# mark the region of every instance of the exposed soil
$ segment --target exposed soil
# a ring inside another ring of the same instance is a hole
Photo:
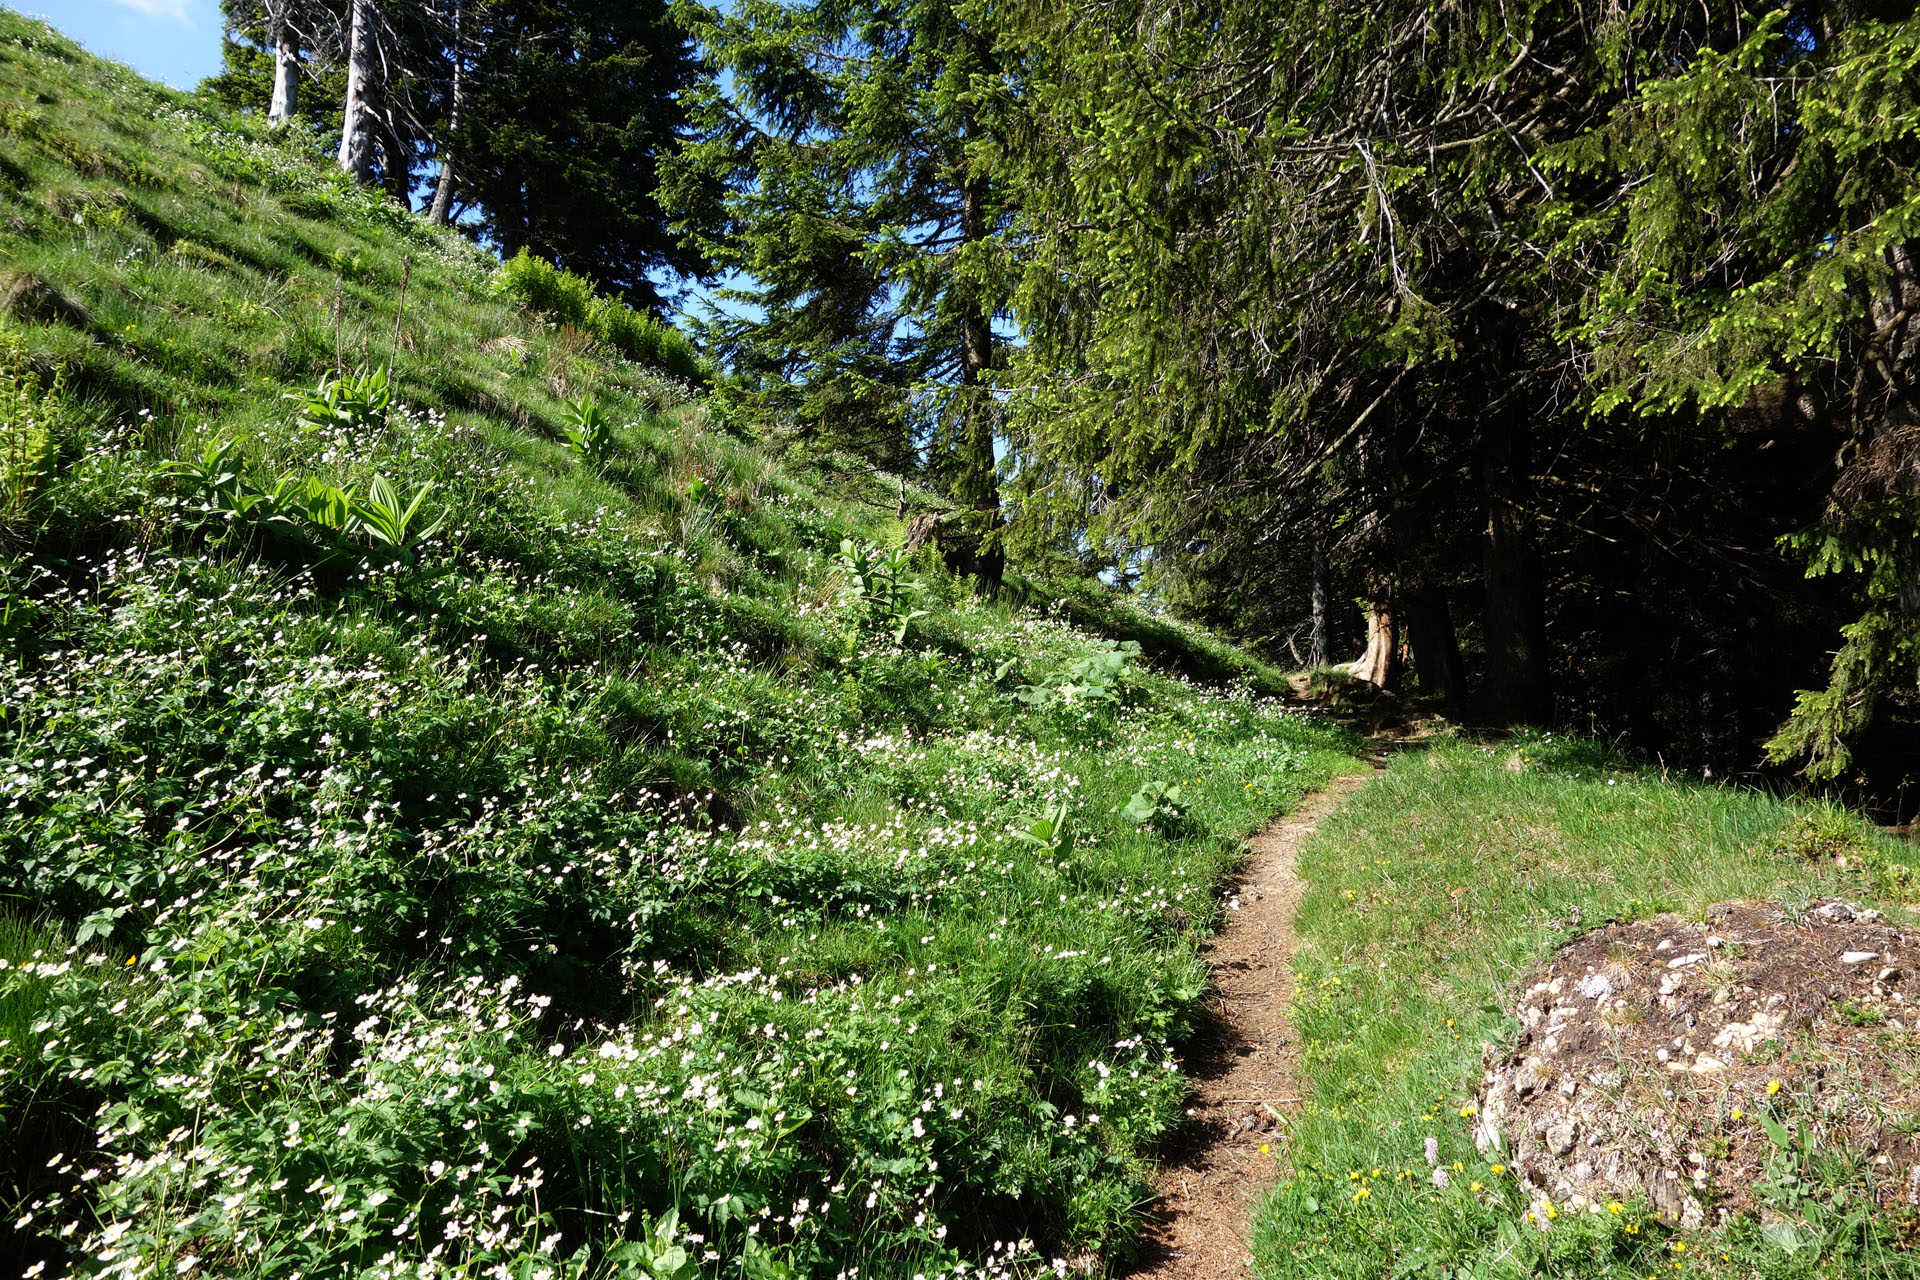
[[[1534,1195],[1577,1210],[1643,1195],[1664,1220],[1690,1230],[1747,1211],[1771,1216],[1760,1187],[1777,1149],[1761,1116],[1791,1131],[1804,1124],[1821,1146],[1844,1148],[1870,1163],[1879,1206],[1887,1210],[1920,1202],[1920,1147],[1914,1140],[1920,1108],[1920,940],[1871,911],[1832,901],[1790,914],[1762,902],[1729,902],[1712,908],[1703,924],[1668,915],[1598,929],[1565,947],[1521,994],[1516,1013],[1524,1026],[1512,1051],[1490,1056],[1475,1139],[1490,1158],[1504,1158]]]
[[[1297,1106],[1298,1050],[1285,1015],[1293,993],[1294,916],[1304,885],[1296,873],[1296,851],[1321,820],[1372,775],[1342,775],[1253,839],[1246,865],[1228,888],[1228,923],[1210,947],[1216,988],[1209,1025],[1191,1044],[1184,1066],[1195,1089],[1189,1118],[1166,1157],[1153,1224],[1142,1241],[1140,1260],[1127,1274],[1164,1280],[1220,1280],[1247,1275],[1251,1263],[1245,1236],[1252,1207],[1277,1176],[1276,1156],[1285,1119]]]

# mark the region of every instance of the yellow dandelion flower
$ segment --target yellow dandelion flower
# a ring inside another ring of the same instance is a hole
[[[1781,1087],[1781,1081],[1777,1079],[1771,1079],[1766,1086],[1766,1092],[1769,1096],[1777,1094]]]

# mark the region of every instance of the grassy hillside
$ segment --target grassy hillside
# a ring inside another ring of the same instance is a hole
[[[552,324],[519,308],[486,257],[337,179],[318,161],[80,52],[35,22],[0,13],[0,570],[0,707],[0,1195],[12,1217],[0,1262],[87,1274],[156,1275],[899,1275],[1123,1249],[1142,1200],[1143,1152],[1179,1115],[1183,1087],[1170,1055],[1205,982],[1196,951],[1243,833],[1352,760],[1347,739],[1250,691],[1273,673],[1084,585],[1019,606],[981,602],[928,557],[899,557],[892,485],[849,465],[795,473],[710,423],[694,391],[619,352],[673,354],[606,324]],[[392,405],[357,380],[391,366]]]

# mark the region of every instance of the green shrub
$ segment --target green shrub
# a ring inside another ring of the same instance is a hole
[[[501,288],[524,307],[544,314],[556,323],[576,326],[634,362],[659,368],[693,383],[709,381],[705,366],[692,342],[677,329],[612,298],[596,296],[590,280],[561,269],[524,250],[501,266]]]
[[[44,385],[28,359],[24,348],[12,334],[0,329],[0,522],[15,523],[26,517],[31,499],[47,468],[53,447],[54,434],[67,413],[65,365],[58,366],[49,385]]]
[[[368,372],[362,371],[336,376],[323,375],[313,388],[286,393],[284,398],[301,405],[301,427],[315,431],[354,431],[375,430],[386,426],[387,414],[393,403],[389,371],[383,368]]]
[[[560,269],[523,249],[515,257],[506,261],[501,268],[501,285],[506,292],[524,307],[542,313],[558,324],[569,324],[586,330],[594,299],[591,281]]]

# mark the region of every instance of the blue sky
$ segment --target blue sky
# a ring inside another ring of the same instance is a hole
[[[185,90],[219,70],[221,17],[217,0],[26,0],[18,8],[30,15],[43,18],[94,53],[122,62],[141,74]]]

